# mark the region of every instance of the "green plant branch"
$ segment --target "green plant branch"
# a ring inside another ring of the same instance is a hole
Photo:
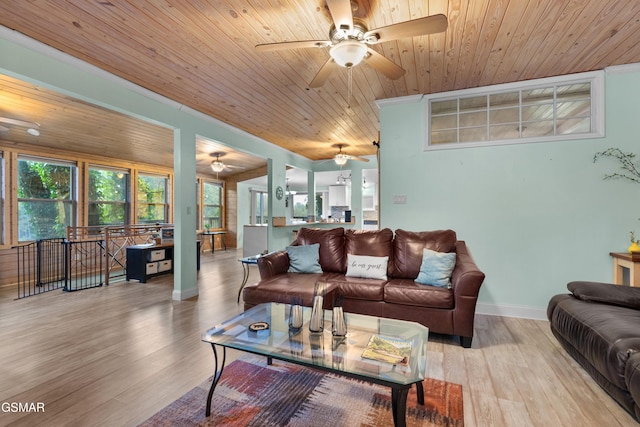
[[[621,173],[606,174],[603,179],[605,180],[618,179],[622,179],[637,183],[640,183],[640,164],[636,159],[636,155],[633,153],[626,153],[617,148],[609,148],[601,152],[595,153],[593,160],[594,163],[601,158],[606,157],[616,159],[620,164],[620,168],[624,171]]]

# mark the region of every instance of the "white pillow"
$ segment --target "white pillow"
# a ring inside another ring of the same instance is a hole
[[[388,256],[380,257],[355,255],[347,254],[347,269],[346,276],[354,277],[378,279],[383,280],[387,280],[387,272]]]

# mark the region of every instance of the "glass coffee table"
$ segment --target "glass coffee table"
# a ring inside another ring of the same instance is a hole
[[[215,359],[215,370],[206,405],[206,416],[210,415],[211,399],[225,367],[226,347],[265,356],[269,365],[273,359],[280,360],[390,387],[391,391],[394,426],[401,427],[406,426],[406,402],[409,389],[416,384],[418,404],[424,404],[424,395],[422,383],[426,376],[428,328],[418,323],[377,317],[346,313],[347,334],[343,337],[333,337],[331,330],[332,311],[324,310],[324,331],[315,333],[309,331],[308,324],[312,311],[310,307],[302,307],[303,325],[298,329],[289,328],[290,304],[266,303],[256,306],[202,333],[202,341],[211,344]],[[410,354],[403,363],[394,364],[389,362],[361,357],[374,335],[388,341],[410,343]],[[248,327],[253,324],[257,324],[255,332]],[[219,356],[218,347],[222,350]]]

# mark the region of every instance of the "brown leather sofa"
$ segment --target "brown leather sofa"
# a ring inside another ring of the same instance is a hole
[[[283,250],[260,257],[258,261],[260,281],[246,286],[243,292],[245,310],[260,303],[269,302],[291,303],[294,298],[301,298],[303,305],[312,306],[315,282],[325,282],[328,287],[324,307],[330,309],[333,301],[339,298],[344,310],[349,312],[418,322],[430,328],[432,332],[459,336],[463,347],[471,347],[474,330],[474,317],[478,293],[485,276],[476,265],[464,241],[458,241],[455,232],[451,230],[420,232],[396,230],[395,234],[389,229],[370,231],[346,230],[342,228],[326,229],[301,228],[292,246],[319,244],[319,262],[323,272],[309,274],[289,273],[289,254]],[[451,288],[418,284],[414,281],[420,272],[424,247],[439,252],[456,252],[456,261],[451,277]],[[348,254],[388,258],[387,280],[346,276]]]
[[[547,313],[550,323],[551,331],[565,350],[590,374],[593,379],[640,423],[640,288],[636,288],[605,283],[589,282],[570,282],[567,287],[571,293],[553,296],[549,303]]]

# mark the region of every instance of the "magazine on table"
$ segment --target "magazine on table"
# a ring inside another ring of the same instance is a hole
[[[361,356],[365,358],[403,366],[408,365],[412,347],[412,341],[397,338],[393,338],[379,335],[373,335],[370,339]]]

